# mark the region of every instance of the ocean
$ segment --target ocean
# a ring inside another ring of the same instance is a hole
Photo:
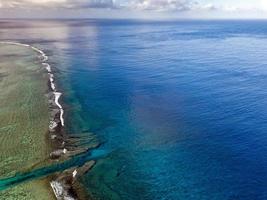
[[[96,166],[81,178],[81,182],[95,199],[112,200],[205,200],[262,200],[267,199],[267,72],[267,21],[165,21],[119,20],[86,20],[56,20],[0,21],[0,41],[15,41],[33,45],[43,50],[49,57],[50,64],[55,71],[56,83],[63,93],[62,99],[65,110],[66,128],[69,134],[87,134],[102,145],[98,149],[110,152],[105,158],[98,160]]]

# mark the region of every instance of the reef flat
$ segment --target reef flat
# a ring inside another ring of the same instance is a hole
[[[40,62],[39,55],[31,49],[21,46],[9,44],[0,44],[0,134],[0,178],[13,176],[17,173],[30,171],[34,168],[46,165],[50,162],[48,158],[51,151],[48,138],[49,124],[49,107],[47,94],[48,88],[48,76],[45,69]],[[34,199],[49,200],[55,198],[53,194],[52,190],[49,186],[48,179],[36,180],[22,184],[0,192],[1,199],[25,199],[29,200]]]

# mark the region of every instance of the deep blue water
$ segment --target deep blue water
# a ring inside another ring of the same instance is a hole
[[[183,21],[163,22],[94,20],[66,21],[47,21],[9,22],[0,24],[0,38],[31,43],[45,50],[50,57],[50,61],[57,70],[56,76],[60,87],[64,92],[64,101],[67,114],[68,129],[72,134],[86,132],[95,135],[102,144],[100,148],[113,151],[108,157],[99,161],[93,170],[84,176],[81,180],[96,199],[151,200],[194,200],[198,199],[235,200],[267,200],[267,41],[267,21]]]

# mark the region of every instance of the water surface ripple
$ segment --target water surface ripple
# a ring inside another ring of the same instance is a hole
[[[267,99],[267,30],[266,21],[179,21],[161,22],[110,20],[63,20],[61,21],[49,21],[7,22],[1,25],[0,40],[16,40],[34,45],[44,50],[59,72],[55,74],[64,93],[64,103],[66,107],[66,124],[72,134],[86,132],[96,135],[104,144],[102,148],[113,149],[115,153],[98,162],[92,171],[83,177],[82,181],[93,195],[101,199],[146,200],[175,200],[179,199],[192,200],[210,199],[217,200],[260,200],[267,199],[267,111],[266,107]]]

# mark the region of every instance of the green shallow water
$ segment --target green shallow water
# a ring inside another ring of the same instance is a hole
[[[47,158],[51,149],[46,140],[48,130],[49,118],[48,98],[45,95],[48,89],[47,84],[47,74],[40,63],[36,53],[29,48],[13,45],[7,45],[1,44],[0,47],[0,129],[0,177],[10,176],[16,172],[26,170],[39,163],[43,163],[44,159]]]
[[[45,95],[48,89],[47,84],[48,77],[45,69],[41,66],[38,54],[29,48],[13,45],[1,44],[0,49],[0,136],[0,178],[10,177],[14,176],[18,173],[27,171],[34,167],[41,167],[49,164],[48,157],[51,150],[50,145],[47,144],[47,136],[49,120],[49,115],[48,100]],[[35,180],[6,190],[0,191],[0,199],[11,200],[32,200],[36,199],[45,200],[55,199],[52,191],[49,187],[47,178],[40,180]]]

